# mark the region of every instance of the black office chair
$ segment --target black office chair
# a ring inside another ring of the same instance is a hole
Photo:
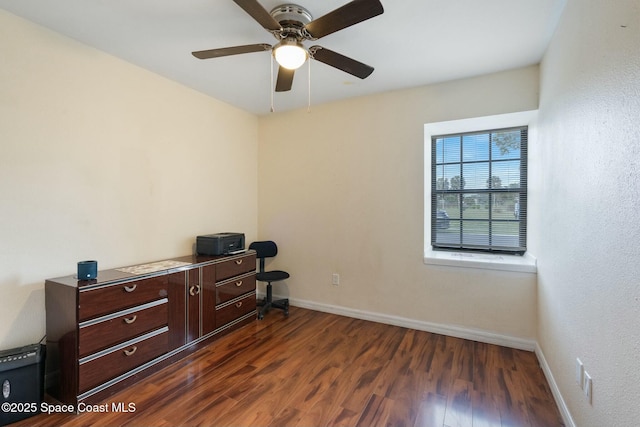
[[[256,274],[256,280],[267,283],[266,290],[267,294],[265,298],[257,303],[261,308],[258,314],[258,319],[263,319],[265,314],[272,307],[284,310],[284,315],[289,316],[289,299],[284,299],[273,301],[272,296],[272,282],[284,280],[290,277],[289,273],[279,270],[265,271],[265,258],[275,257],[277,254],[277,246],[275,242],[271,241],[258,241],[250,244],[249,249],[255,250],[260,263],[259,271]]]

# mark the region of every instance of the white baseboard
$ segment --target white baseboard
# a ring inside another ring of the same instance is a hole
[[[486,343],[498,345],[530,351],[534,351],[537,343],[533,340],[524,339],[485,331],[451,325],[433,323],[373,312],[326,304],[305,300],[297,299],[289,297],[290,305],[349,317],[429,332]],[[279,296],[274,295],[273,299],[288,298],[285,296]],[[258,293],[258,298],[264,298],[264,294]]]
[[[565,401],[562,396],[541,348],[538,343],[536,343],[535,352],[540,365],[549,385],[566,427],[576,427],[576,425],[572,418]]]

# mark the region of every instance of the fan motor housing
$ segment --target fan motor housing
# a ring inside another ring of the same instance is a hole
[[[301,6],[293,4],[285,4],[276,7],[271,10],[270,14],[275,20],[279,22],[285,21],[290,21],[299,22],[303,25],[305,25],[312,21],[312,16],[309,11]]]
[[[270,11],[270,15],[281,25],[283,29],[281,37],[294,36],[299,37],[305,25],[313,20],[312,16],[309,11],[301,6],[293,4],[284,4],[274,8]]]

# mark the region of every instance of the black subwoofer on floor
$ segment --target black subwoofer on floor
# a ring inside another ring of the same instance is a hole
[[[0,414],[0,425],[6,425],[40,413],[40,406],[44,396],[44,372],[46,348],[43,344],[34,344],[0,352],[0,388],[2,395]]]

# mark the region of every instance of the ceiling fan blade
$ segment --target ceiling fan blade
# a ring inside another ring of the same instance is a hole
[[[294,73],[295,75],[295,70],[291,70],[280,66],[279,68],[275,90],[277,92],[283,92],[291,90],[293,81]]]
[[[330,12],[311,22],[305,26],[306,30],[313,38],[318,39],[327,35],[361,22],[381,14],[385,11],[379,0],[354,0],[341,7]]]
[[[281,25],[270,15],[268,11],[263,8],[257,0],[232,0],[239,6],[264,28],[270,31],[276,31],[282,29]]]
[[[254,44],[250,45],[246,45],[222,48],[199,51],[192,52],[192,55],[200,59],[206,59],[215,58],[239,54],[266,51],[271,50],[272,46],[267,44]]]
[[[313,46],[308,50],[313,58],[328,65],[338,69],[362,79],[364,79],[370,75],[374,70],[374,68],[370,66],[343,55],[320,46]]]

